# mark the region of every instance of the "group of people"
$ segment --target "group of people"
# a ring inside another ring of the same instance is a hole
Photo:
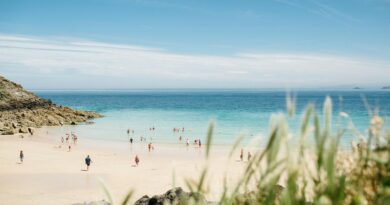
[[[240,160],[243,161],[244,159],[244,151],[245,150],[241,149],[240,156]],[[248,150],[247,159],[249,162],[250,160],[252,156],[252,155]]]
[[[175,133],[178,132],[176,133],[181,132],[185,132],[185,128],[183,127],[181,128],[173,128],[173,132]]]
[[[194,141],[194,145],[198,146],[200,148],[202,144],[200,139],[195,139]],[[190,142],[188,138],[186,140],[186,145],[187,147],[190,146]],[[181,143],[183,139],[181,135],[179,138],[179,142]]]
[[[61,138],[61,142],[63,145],[65,140],[66,143],[67,145],[68,143],[68,152],[70,152],[72,147],[70,143],[70,137],[73,141],[73,144],[76,144],[78,140],[78,136],[75,133],[71,132],[70,134],[68,133],[65,134],[65,139],[64,139],[63,135]],[[59,147],[61,148],[61,144]]]

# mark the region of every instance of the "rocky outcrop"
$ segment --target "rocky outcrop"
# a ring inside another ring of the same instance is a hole
[[[86,122],[91,119],[101,117],[98,113],[75,110],[68,107],[59,106],[53,103],[49,100],[43,99],[28,91],[27,91],[20,85],[10,81],[1,76],[0,77],[0,134],[6,135],[10,135],[18,133],[27,133],[34,134],[34,128],[44,126],[73,125],[83,122]]]
[[[133,204],[138,205],[157,205],[170,204],[174,205],[195,204],[204,205],[208,204],[204,196],[201,194],[193,192],[184,192],[182,188],[178,187],[167,191],[165,194],[160,195],[156,195],[152,197],[150,197],[146,195],[139,199]]]

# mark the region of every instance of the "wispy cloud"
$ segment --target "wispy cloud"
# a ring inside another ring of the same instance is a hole
[[[322,17],[328,19],[341,22],[343,23],[356,22],[362,21],[352,16],[347,13],[335,8],[320,1],[314,0],[275,0],[275,1],[295,8],[300,9],[305,11]]]
[[[22,82],[33,88],[39,87],[54,88],[153,88],[161,87],[182,88],[228,88],[235,87],[239,88],[248,87],[254,88],[269,87],[316,87],[331,86],[343,84],[360,85],[381,85],[388,82],[390,78],[390,62],[358,58],[314,54],[240,53],[228,56],[194,55],[185,55],[167,51],[162,49],[130,45],[122,45],[80,40],[72,41],[5,35],[0,35],[0,73],[27,82]],[[41,78],[47,79],[46,83]]]

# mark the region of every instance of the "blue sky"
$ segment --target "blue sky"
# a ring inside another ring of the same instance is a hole
[[[143,88],[182,88],[213,87],[218,88],[315,87],[354,86],[379,87],[389,82],[390,34],[390,0],[322,1],[311,0],[293,1],[282,0],[264,1],[207,1],[97,0],[36,1],[0,0],[0,73],[33,89],[50,88],[54,89]],[[350,73],[350,78],[339,78],[346,73]],[[153,80],[153,85],[147,84],[144,80]],[[106,55],[93,55],[107,51]],[[68,83],[70,79],[76,80],[73,84]],[[81,83],[90,78],[90,83]],[[103,80],[106,86],[100,85]],[[89,61],[96,62],[92,66]],[[76,55],[82,50],[82,55]],[[314,81],[306,80],[311,77]],[[135,55],[140,57],[132,59]]]

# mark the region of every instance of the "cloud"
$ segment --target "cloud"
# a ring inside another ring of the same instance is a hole
[[[340,10],[330,6],[317,0],[303,0],[305,1],[299,0],[275,0],[275,1],[289,6],[294,8],[303,10],[310,13],[317,15],[324,18],[344,23],[345,24],[349,22],[354,22],[352,23],[360,22],[362,21]]]
[[[200,55],[179,54],[161,49],[130,45],[124,45],[96,42],[88,40],[62,40],[6,35],[0,35],[0,73],[32,88],[79,88],[83,89],[104,88],[110,89],[115,88],[253,88],[318,87],[344,85],[375,86],[383,86],[390,78],[390,63],[386,61],[372,60],[368,59],[314,54],[274,53],[239,53],[230,56]]]

